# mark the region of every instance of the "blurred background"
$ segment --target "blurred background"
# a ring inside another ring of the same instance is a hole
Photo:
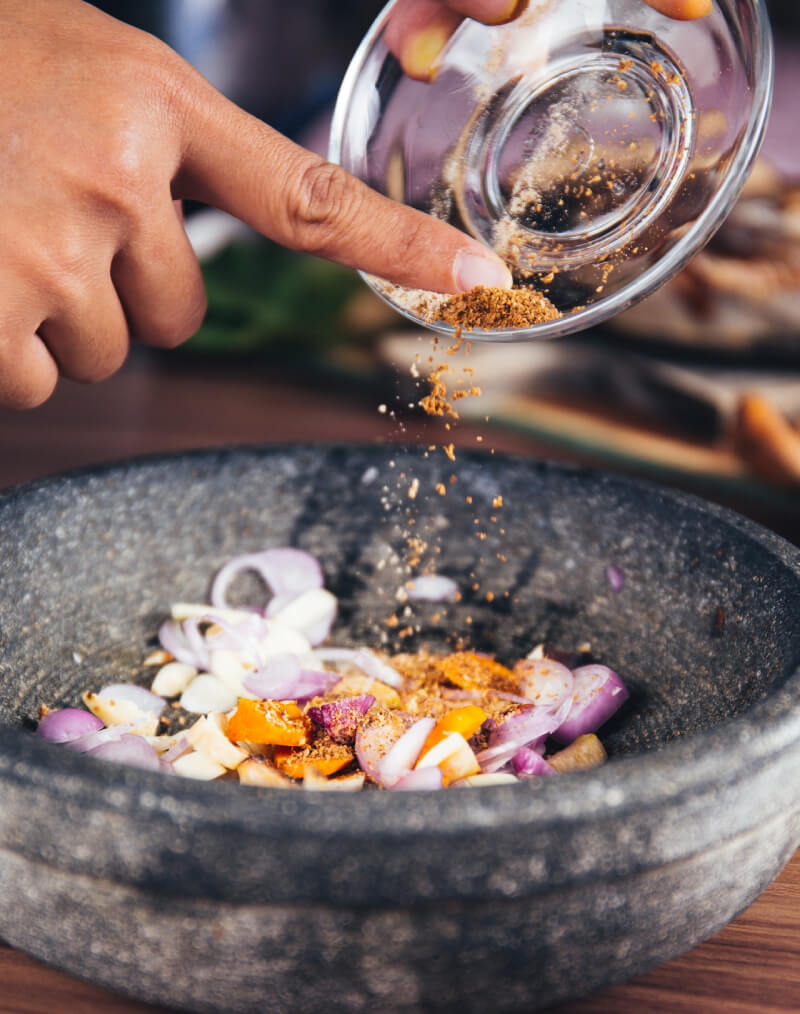
[[[794,105],[800,90],[800,10],[794,0],[768,0],[778,43],[775,105],[763,153],[741,200],[721,232],[680,276],[653,297],[599,330],[556,343],[473,347],[470,353],[484,396],[461,402],[462,420],[445,442],[569,460],[676,485],[734,507],[800,542],[800,259],[800,150]],[[90,389],[63,381],[48,404],[29,413],[0,412],[0,485],[6,486],[60,470],[134,454],[246,442],[298,440],[397,440],[433,443],[446,437],[443,425],[409,406],[421,393],[412,365],[421,351],[428,355],[430,336],[413,330],[365,287],[354,272],[276,247],[221,215],[192,207],[187,221],[202,258],[209,296],[209,314],[199,334],[181,349],[162,353],[135,347],[119,376]],[[329,119],[341,77],[358,42],[382,6],[378,0],[301,0],[290,8],[276,0],[116,0],[98,6],[167,40],[233,100],[299,141],[325,153]]]

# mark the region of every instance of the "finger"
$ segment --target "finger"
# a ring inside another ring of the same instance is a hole
[[[465,16],[492,25],[502,24],[519,16],[528,7],[528,0],[407,0],[393,11],[387,24],[384,37],[388,48],[396,56],[407,75],[415,80],[430,81],[435,77],[441,52]]]
[[[437,0],[409,0],[395,7],[386,26],[384,38],[388,48],[397,58],[406,74],[414,80],[429,81],[435,77],[440,55],[450,38],[463,20],[463,16]]]
[[[679,20],[693,20],[704,17],[710,14],[712,10],[712,0],[644,0],[648,5],[666,16]]]
[[[105,379],[119,369],[127,355],[129,344],[128,326],[124,312],[107,270],[85,281],[73,281],[69,291],[63,291],[54,311],[40,325],[37,332],[57,364],[62,375],[79,382],[90,383]]]
[[[383,197],[342,169],[303,149],[208,89],[205,104],[196,103],[190,127],[191,141],[175,191],[226,211],[285,246],[313,253],[400,284],[443,292],[464,291],[478,285],[510,287],[511,275],[504,263],[487,247],[454,228],[423,213]]]
[[[7,283],[0,285],[0,303],[4,311],[0,320],[0,405],[16,409],[33,408],[41,404],[52,394],[58,379],[58,367],[42,339],[35,333],[39,322],[32,307],[36,305],[35,294],[25,292],[21,285]]]
[[[447,6],[458,13],[490,25],[496,25],[506,23],[520,16],[528,6],[529,0],[445,0]]]
[[[184,229],[180,207],[173,204],[168,194],[164,200],[145,217],[139,230],[130,237],[114,259],[111,271],[112,278],[126,315],[132,337],[143,343],[159,347],[173,347],[192,336],[201,325],[206,309],[206,296],[201,270]]]

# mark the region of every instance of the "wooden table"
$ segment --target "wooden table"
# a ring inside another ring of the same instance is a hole
[[[0,412],[0,487],[58,471],[137,454],[249,442],[367,440],[401,439],[434,443],[445,435],[440,423],[409,422],[403,432],[376,411],[376,397],[352,397],[344,390],[320,389],[276,376],[274,368],[250,364],[226,365],[193,362],[175,354],[168,358],[136,352],[120,375],[92,389],[64,383],[47,405],[30,413]],[[777,880],[749,909],[713,938],[682,957],[629,982],[560,1008],[558,1014],[642,1014],[668,1011],[672,1014],[772,1014],[800,1011],[800,851]],[[0,1014],[142,1014],[155,1008],[119,997],[65,975],[0,943]],[[551,457],[550,450],[519,435],[491,433],[491,443],[496,449]],[[475,446],[480,429],[462,425],[448,437],[461,446]],[[796,519],[782,519],[783,533],[800,544],[800,503]]]

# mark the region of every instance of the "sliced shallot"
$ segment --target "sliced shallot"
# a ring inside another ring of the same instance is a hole
[[[66,708],[49,712],[40,721],[36,731],[38,735],[51,742],[58,743],[67,743],[102,729],[105,725],[100,719],[91,713],[82,709]]]
[[[553,738],[562,744],[568,744],[582,734],[594,732],[612,716],[630,696],[628,691],[618,674],[606,666],[598,664],[592,664],[574,669],[574,688],[571,706],[565,718],[553,732]]]
[[[298,658],[293,655],[275,656],[260,670],[245,677],[243,681],[244,688],[259,699],[300,700],[323,694],[339,679],[336,674],[303,668]]]
[[[405,714],[393,713],[391,723],[364,723],[358,729],[355,741],[355,751],[360,767],[373,782],[380,783],[380,763],[393,745],[413,722],[411,716]]]
[[[129,725],[116,725],[88,733],[76,739],[64,742],[64,746],[71,750],[86,753],[105,743],[117,741],[131,732],[133,727]]]
[[[527,747],[522,747],[512,756],[512,767],[518,778],[526,778],[551,775],[556,773],[549,763],[537,752]]]
[[[536,704],[556,710],[564,699],[572,695],[574,680],[573,674],[565,665],[548,658],[525,658],[516,664],[513,671],[519,678],[519,686],[521,694]]]
[[[353,743],[357,732],[365,714],[375,702],[375,697],[370,694],[355,697],[345,698],[309,708],[307,712],[308,717],[316,724],[323,727],[334,742],[342,744]]]
[[[138,735],[124,734],[120,739],[101,744],[91,749],[88,754],[99,759],[148,770],[156,771],[162,769],[157,752],[143,737]]]
[[[235,557],[223,566],[217,574],[212,584],[210,596],[211,602],[216,608],[228,608],[227,595],[229,587],[235,576],[244,571],[256,571],[269,587],[275,600],[283,607],[303,593],[314,588],[321,588],[323,584],[323,574],[319,562],[310,554],[292,547],[279,547],[256,553],[245,554]]]
[[[402,777],[414,768],[429,734],[433,729],[436,723],[434,718],[426,717],[414,722],[392,746],[380,762],[378,771],[380,784],[384,787],[390,788]]]
[[[543,746],[544,741],[559,724],[559,717],[548,709],[533,706],[525,709],[511,716],[497,726],[490,736],[488,748],[476,755],[482,771],[490,773],[498,770],[510,762],[515,753],[522,747],[532,747]]]
[[[419,768],[408,772],[397,780],[394,784],[388,787],[393,791],[432,791],[444,788],[444,779],[440,767],[434,767]]]

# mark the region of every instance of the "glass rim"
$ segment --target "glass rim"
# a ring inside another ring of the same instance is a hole
[[[745,0],[754,15],[752,106],[742,141],[717,191],[689,229],[667,252],[635,279],[610,296],[576,312],[567,312],[558,319],[521,329],[497,330],[470,329],[468,333],[471,340],[507,343],[558,338],[590,328],[614,317],[645,299],[676,275],[707,243],[738,200],[762,145],[770,112],[774,80],[774,48],[772,30],[765,0]],[[347,115],[357,83],[373,45],[383,29],[392,10],[400,0],[389,0],[378,15],[356,50],[340,86],[331,125],[328,155],[330,161],[340,164]],[[373,282],[369,274],[359,269],[359,274],[373,291],[399,314],[419,326],[446,336],[453,336],[458,328],[440,321],[429,322],[393,302]]]

